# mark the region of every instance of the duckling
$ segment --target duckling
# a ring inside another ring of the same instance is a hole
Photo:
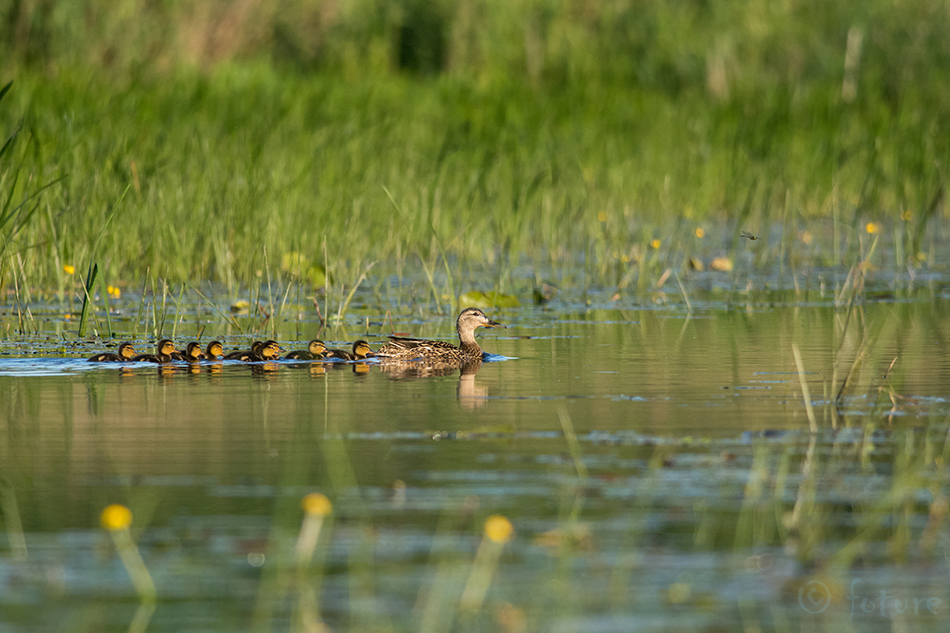
[[[207,360],[220,360],[224,358],[224,350],[221,342],[215,340],[208,344],[204,353]]]
[[[289,352],[284,358],[287,360],[313,360],[323,358],[327,351],[324,342],[318,339],[314,339],[309,342],[307,350],[297,350]]]
[[[474,332],[478,327],[499,328],[506,328],[506,326],[492,320],[478,308],[467,308],[460,313],[457,320],[456,327],[460,343],[459,347],[443,341],[390,336],[390,341],[376,352],[376,356],[384,360],[394,360],[403,361],[421,359],[421,360],[460,364],[483,359],[483,352],[475,340]]]
[[[134,357],[136,353],[131,343],[127,342],[123,342],[118,346],[117,353],[105,352],[96,354],[88,359],[89,362],[121,362],[128,361]]]
[[[357,360],[361,360],[374,356],[368,343],[364,340],[358,340],[353,343],[352,352],[337,349],[331,350],[327,350],[327,357],[340,359],[350,361]]]
[[[263,360],[261,353],[264,343],[260,341],[254,341],[251,346],[250,350],[235,351],[224,355],[224,359],[233,360],[239,360],[245,362],[255,362]]]
[[[284,351],[275,340],[268,340],[264,342],[256,341],[252,344],[250,351],[245,351],[233,352],[225,356],[226,359],[235,360],[240,360],[246,362],[257,362],[275,360],[279,360],[279,353]]]
[[[280,360],[279,354],[285,350],[274,340],[265,341],[261,350],[261,354],[265,360],[271,361],[272,360]]]
[[[189,342],[184,352],[177,351],[170,354],[172,360],[191,362],[197,362],[205,358],[204,354],[201,350],[200,344],[196,342]]]
[[[161,339],[156,347],[156,354],[143,354],[135,356],[130,359],[133,362],[169,363],[172,359],[171,354],[178,352],[171,340],[165,339]]]

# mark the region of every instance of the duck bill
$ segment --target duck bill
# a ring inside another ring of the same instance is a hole
[[[494,328],[500,328],[507,329],[507,326],[504,325],[493,320],[489,319],[487,323],[483,325],[485,326],[483,327]]]

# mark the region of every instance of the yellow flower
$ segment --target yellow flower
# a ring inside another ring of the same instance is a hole
[[[117,287],[111,286],[107,286],[107,291],[108,295],[112,297],[117,299],[121,297],[121,290]]]
[[[733,263],[730,258],[723,256],[714,257],[710,264],[710,268],[717,271],[724,272],[731,272],[733,269]]]
[[[513,536],[514,529],[510,521],[506,517],[496,514],[490,516],[486,519],[484,528],[486,536],[492,541],[496,543],[505,543]]]
[[[865,227],[868,234],[877,234],[880,230],[880,225],[876,223],[872,222],[868,222]]]
[[[900,216],[902,221],[909,221],[912,217],[912,212],[909,210],[903,210]]]
[[[598,214],[598,221],[602,223],[606,222],[607,220],[607,213],[601,210]]]
[[[74,266],[68,264],[63,266],[63,269],[65,273],[69,275],[73,275],[75,273],[75,269]]]
[[[701,227],[697,227],[694,232],[696,237],[700,239],[704,238],[705,234],[705,230]]]
[[[302,507],[307,514],[325,516],[331,513],[332,509],[332,504],[328,498],[324,495],[319,493],[310,493],[305,496],[302,501]]]
[[[655,249],[659,248],[661,244],[661,240],[657,239],[653,239],[650,243],[651,248]]]
[[[102,527],[110,531],[114,531],[126,529],[132,524],[132,513],[128,508],[120,504],[113,504],[108,506],[102,511],[100,520]]]

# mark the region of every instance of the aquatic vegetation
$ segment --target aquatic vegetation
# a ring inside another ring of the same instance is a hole
[[[370,46],[347,38],[400,38],[401,29],[374,29],[353,16],[378,12],[340,12],[356,22],[323,41],[320,54],[301,68],[276,62],[258,46],[287,44],[281,36],[246,43],[251,50],[212,62],[200,73],[178,55],[147,69],[132,59],[154,59],[155,50],[131,39],[112,43],[107,70],[91,51],[103,50],[70,21],[32,14],[24,21],[75,53],[55,48],[29,53],[20,32],[1,39],[1,63],[17,72],[17,85],[2,100],[0,128],[13,130],[22,118],[32,134],[34,184],[60,180],[4,249],[23,261],[3,268],[4,284],[16,274],[38,292],[72,291],[62,266],[81,268],[96,260],[107,286],[129,288],[150,270],[170,284],[220,282],[231,295],[260,289],[265,279],[297,281],[311,294],[327,286],[324,316],[347,314],[357,280],[375,285],[366,268],[374,260],[382,279],[411,267],[426,269],[438,311],[456,312],[454,302],[469,278],[485,280],[489,290],[517,297],[518,271],[528,267],[563,287],[613,285],[623,292],[648,293],[666,269],[684,276],[691,261],[728,257],[739,268],[754,244],[753,265],[805,271],[817,266],[850,264],[868,237],[887,238],[889,268],[921,267],[932,261],[936,222],[945,218],[941,166],[948,163],[945,22],[919,18],[934,11],[928,4],[911,13],[877,1],[816,16],[799,7],[764,13],[756,25],[728,2],[696,9],[706,17],[671,17],[667,5],[650,1],[636,11],[601,8],[579,22],[566,6],[508,9],[494,2],[465,19],[460,4],[436,22],[461,51],[477,39],[493,53],[453,56],[452,68],[421,75],[400,71],[402,58],[367,60],[363,56],[395,54],[414,39]],[[842,98],[841,58],[849,41],[862,41],[853,102]],[[178,24],[180,9],[169,7],[154,14],[155,24]],[[925,23],[922,46],[908,48],[900,38]],[[17,201],[27,180],[24,170],[16,181]],[[862,32],[865,37],[849,38],[849,23]]]

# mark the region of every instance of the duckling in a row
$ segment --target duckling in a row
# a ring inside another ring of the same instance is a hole
[[[228,360],[239,360],[245,362],[256,362],[278,360],[279,354],[283,350],[276,341],[272,340],[261,342],[256,340],[252,345],[250,350],[232,352],[224,355],[224,358]]]
[[[172,362],[172,354],[180,353],[175,347],[173,342],[168,339],[161,339],[157,345],[155,354],[142,354],[134,356],[129,360],[132,362],[141,362],[164,363]]]
[[[202,352],[200,344],[196,342],[187,343],[185,352],[177,351],[170,354],[172,360],[191,362],[197,362],[206,358],[205,354]]]
[[[105,352],[97,354],[87,359],[91,362],[140,362],[167,363],[173,360],[191,362],[197,362],[207,357],[201,350],[200,344],[192,342],[187,345],[185,351],[178,350],[170,339],[163,339],[156,345],[156,354],[136,354],[131,343],[125,342],[119,345],[117,353]],[[213,348],[210,344],[209,350]],[[216,344],[220,347],[220,343]]]
[[[204,360],[237,360],[245,362],[258,362],[278,360],[283,349],[275,340],[255,341],[249,350],[236,351],[225,354],[222,343],[216,340],[209,343],[204,352],[198,342],[188,343],[184,351],[178,350],[170,339],[163,339],[156,345],[156,354],[136,354],[131,343],[126,342],[119,345],[117,353],[105,352],[92,356],[88,360],[94,362],[141,362],[168,363],[172,361],[197,362]],[[323,358],[332,358],[349,361],[366,359],[375,356],[366,340],[359,340],[354,343],[351,351],[327,348],[323,341],[315,339],[309,342],[307,350],[298,350],[288,353],[285,358],[291,360],[315,360]]]
[[[478,327],[505,328],[503,324],[493,321],[478,308],[466,308],[460,314],[457,320],[456,327],[460,343],[459,347],[443,341],[390,336],[390,342],[381,347],[375,354],[382,360],[403,361],[419,360],[458,364],[479,361],[483,358],[483,352],[475,340],[474,332]]]
[[[135,350],[130,342],[124,342],[119,345],[116,353],[108,352],[104,352],[96,354],[89,358],[88,361],[93,362],[123,362],[130,361],[136,354]]]
[[[349,361],[360,360],[375,356],[372,351],[368,343],[364,340],[358,340],[353,343],[352,352],[343,350],[335,349],[327,350],[326,357]]]
[[[324,342],[318,339],[315,339],[310,341],[306,350],[295,350],[288,353],[284,358],[288,360],[317,360],[325,357],[328,351]]]
[[[224,351],[223,344],[219,341],[216,340],[209,343],[206,348],[204,353],[207,360],[222,360],[224,357]]]

